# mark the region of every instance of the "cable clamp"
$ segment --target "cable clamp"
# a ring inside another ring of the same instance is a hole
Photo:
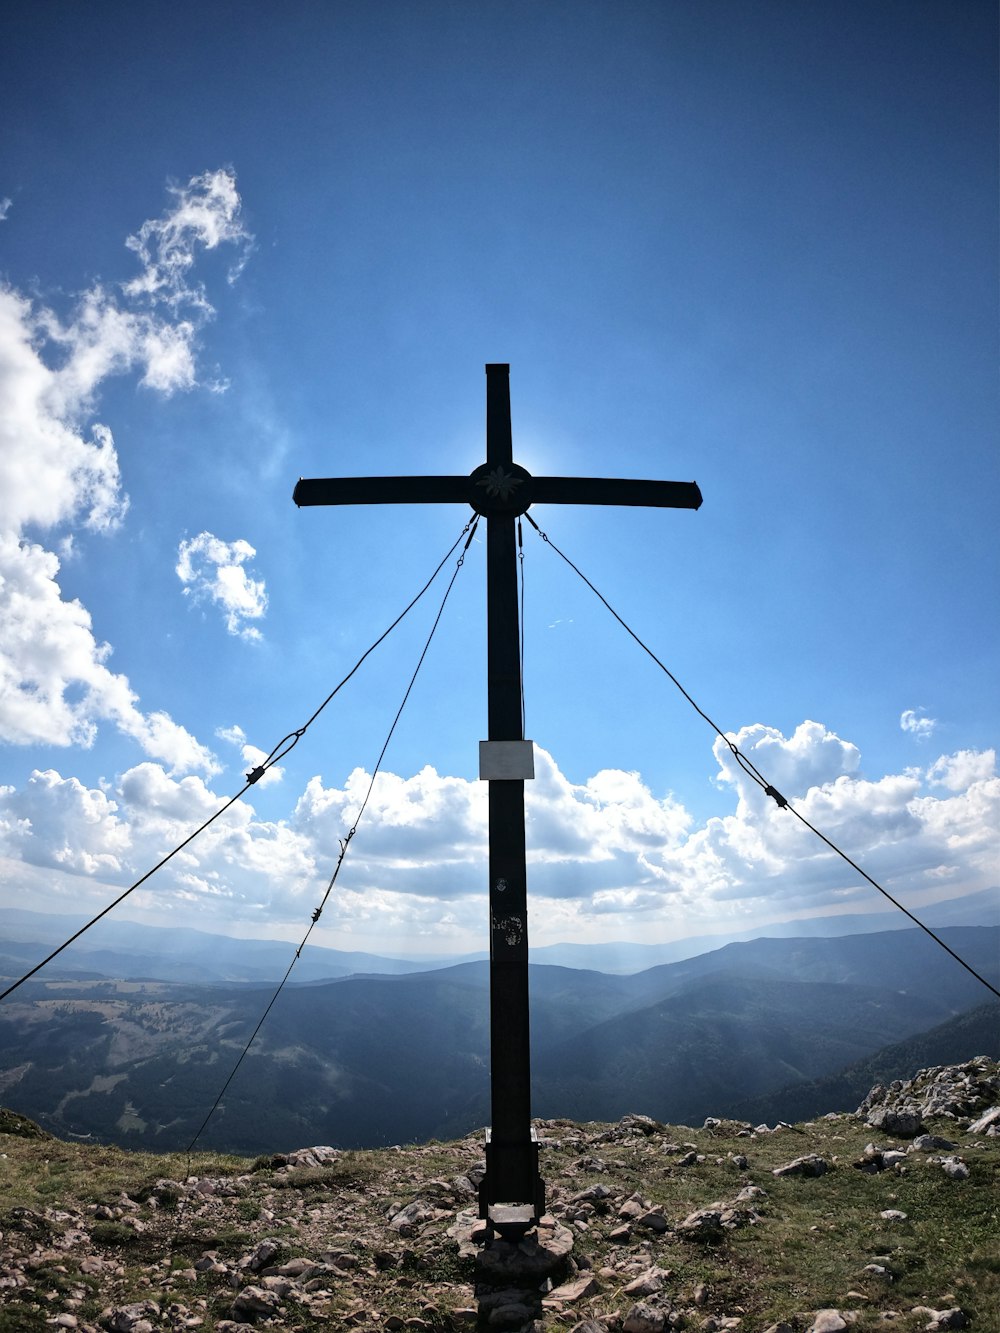
[[[266,769],[262,766],[258,766],[245,775],[248,784],[254,784],[264,776]]]
[[[785,808],[789,805],[786,798],[772,786],[769,785],[765,787],[765,794],[773,799],[780,808]]]
[[[319,920],[321,916],[323,910],[321,906],[314,909],[311,919],[313,924],[316,924]]]

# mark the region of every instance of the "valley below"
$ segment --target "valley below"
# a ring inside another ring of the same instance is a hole
[[[199,1148],[254,1154],[320,1141],[340,1149],[361,1149],[458,1137],[490,1121],[488,963],[476,960],[420,972],[345,976],[285,987],[248,1048],[276,987],[258,982],[204,984],[152,976],[105,976],[68,957],[17,989],[0,1008],[0,1101],[62,1137],[160,1152]],[[608,1121],[636,1111],[666,1123],[699,1124],[710,1114],[761,1121],[853,1110],[873,1082],[905,1076],[917,1067],[1000,1053],[1000,1003],[920,931],[906,930],[824,939],[765,939],[741,943],[628,975],[546,965],[531,966],[532,1106],[538,1116]],[[1000,984],[1000,927],[954,927],[941,935],[984,976]]]

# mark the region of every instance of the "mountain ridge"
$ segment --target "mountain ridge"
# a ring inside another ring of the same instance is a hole
[[[579,1119],[610,1119],[632,1108],[661,1119],[695,1120],[742,1101],[827,1077],[893,1043],[942,1024],[981,1002],[981,987],[919,932],[910,930],[828,940],[754,941],[636,974],[606,974],[534,964],[530,967],[534,1105],[551,1114],[572,1114]],[[204,1135],[205,1145],[248,1153],[316,1137],[344,1149],[453,1136],[489,1119],[488,964],[469,962],[427,972],[343,978],[284,990]],[[112,980],[31,980],[0,1008],[0,1098],[53,1130],[151,1149],[171,1149],[190,1141],[257,1026],[274,987]],[[958,928],[944,936],[1000,981],[1000,929]],[[889,985],[862,985],[846,978],[875,975]]]
[[[157,926],[115,918],[102,920],[49,966],[62,975],[98,974],[184,981],[277,981],[285,972],[296,950],[293,942],[224,936],[187,927]],[[598,944],[554,944],[531,948],[531,961],[615,974],[628,974],[714,952],[730,943],[743,943],[762,938],[827,938],[901,928],[899,912],[812,918],[782,923],[728,936],[697,936],[657,945],[618,941]],[[485,950],[457,955],[390,956],[330,948],[314,941],[295,964],[296,981],[311,981],[364,973],[404,974],[485,959]],[[0,971],[16,978],[89,923],[86,916],[38,913],[19,908],[6,909],[0,943]],[[973,925],[1000,926],[1000,891],[994,888],[932,905],[926,909],[927,924],[936,928]]]

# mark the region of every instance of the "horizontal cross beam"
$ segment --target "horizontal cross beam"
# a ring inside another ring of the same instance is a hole
[[[583,504],[699,509],[703,499],[699,488],[695,482],[619,479],[532,476],[516,464],[509,464],[497,480],[498,469],[486,463],[468,476],[400,476],[299,479],[292,496],[297,506],[412,503],[467,503],[480,513],[524,513],[532,503]],[[507,495],[503,494],[505,479],[510,489]]]

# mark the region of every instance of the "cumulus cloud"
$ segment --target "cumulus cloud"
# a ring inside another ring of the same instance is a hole
[[[134,739],[146,755],[165,761],[175,771],[198,769],[211,773],[219,770],[209,750],[163,712],[143,713],[126,677],[109,669],[110,646],[95,639],[90,615],[78,600],[64,598],[57,582],[59,559],[39,545],[0,532],[0,620],[5,625],[0,658],[0,738],[7,743],[92,746],[99,723],[106,720]]]
[[[912,735],[919,740],[928,740],[937,727],[937,720],[927,716],[923,708],[903,710],[899,721],[901,730]]]
[[[110,531],[122,520],[128,504],[121,494],[118,459],[111,433],[104,426],[82,423],[78,395],[68,392],[63,377],[67,367],[54,369],[43,360],[37,313],[27,299],[0,286],[0,529],[17,538],[30,525],[46,530],[69,524],[80,524],[96,531]]]
[[[537,944],[563,938],[656,937],[870,905],[874,891],[787,811],[746,801],[734,779],[732,812],[698,823],[672,795],[656,796],[637,774],[607,769],[579,785],[570,782],[546,752],[536,751],[536,781],[526,784],[529,892],[533,903],[532,934]],[[322,922],[345,940],[352,936],[405,948],[419,935],[468,944],[484,932],[487,844],[486,784],[440,774],[427,766],[411,777],[380,773],[361,821],[357,819],[371,776],[358,768],[336,787],[313,777],[287,819],[262,820],[249,802],[238,803],[156,877],[157,900],[189,903],[200,921],[303,924],[321,897],[351,827],[358,827]],[[925,770],[867,778],[859,771],[857,749],[813,721],[786,738],[772,728],[744,728],[749,744],[767,739],[769,751],[787,764],[783,777],[799,811],[906,903],[931,894],[974,892],[995,883],[1000,784],[992,751],[942,756]],[[136,878],[224,803],[200,776],[172,776],[149,760],[132,768],[114,785],[91,790],[54,772],[36,773],[24,790],[0,789],[0,853],[26,865],[53,867],[90,881],[119,885]],[[252,762],[256,754],[239,728],[228,728],[226,737]]]
[[[80,875],[116,876],[122,868],[122,856],[129,844],[130,834],[127,825],[117,817],[117,805],[103,790],[88,789],[75,778],[64,778],[54,770],[33,772],[24,790],[0,787],[0,834],[9,849],[29,863],[70,871]]]
[[[807,720],[799,725],[791,737],[786,739],[776,728],[755,724],[730,735],[730,739],[777,790],[790,799],[815,787],[856,772],[860,764],[860,753],[855,745],[842,740],[819,723]],[[726,741],[719,737],[712,748],[720,768],[716,781],[736,787],[742,804],[758,807],[769,799],[739,765]]]
[[[120,889],[135,881],[221,808],[225,801],[198,776],[173,777],[158,763],[144,762],[127,771],[114,786],[91,789],[54,771],[34,772],[23,790],[0,788],[0,852],[27,865],[58,869]],[[251,805],[237,802],[153,878],[145,898],[162,906],[189,904],[201,921],[216,908],[228,921],[254,919],[265,912],[275,919],[292,918],[307,888],[319,883],[316,866],[308,843],[283,824],[259,819]]]
[[[176,572],[184,587],[183,592],[194,601],[214,604],[222,612],[228,633],[249,640],[260,640],[260,630],[247,622],[262,618],[268,608],[264,579],[251,578],[244,565],[256,555],[255,549],[242,538],[229,543],[204,530],[196,537],[180,542]]]
[[[175,191],[172,208],[158,221],[145,224],[129,243],[142,264],[140,275],[119,291],[97,282],[80,295],[68,317],[0,283],[0,619],[6,627],[0,650],[0,742],[90,745],[101,721],[108,721],[136,740],[145,753],[175,769],[216,770],[209,751],[164,713],[143,713],[126,677],[109,669],[110,647],[95,635],[87,608],[61,594],[57,549],[70,550],[76,529],[109,535],[125,521],[129,501],[123,492],[117,450],[111,431],[94,417],[99,392],[109,377],[135,371],[145,386],[166,395],[196,384],[197,336],[213,309],[191,272],[198,251],[230,241],[245,255],[250,239],[241,222],[239,198],[230,172],[201,175]]]
[[[944,787],[953,792],[961,792],[990,779],[995,772],[996,760],[995,751],[991,749],[986,751],[961,750],[951,755],[942,755],[927,768],[927,779],[932,786]]]

